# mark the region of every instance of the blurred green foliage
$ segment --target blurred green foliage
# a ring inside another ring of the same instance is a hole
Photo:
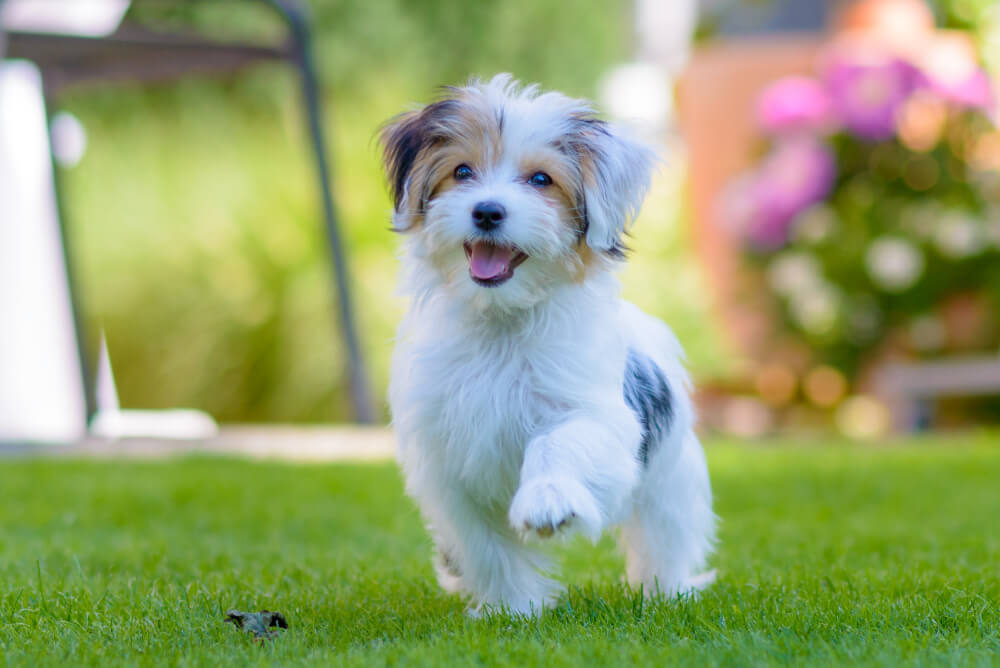
[[[976,34],[980,33],[984,27],[990,11],[994,10],[996,6],[995,0],[937,0],[931,3],[934,8],[939,19],[939,24],[948,27],[969,30]]]
[[[335,95],[379,84],[403,87],[404,98],[425,97],[430,86],[464,81],[471,74],[511,70],[521,78],[578,94],[592,94],[594,81],[606,66],[627,54],[630,3],[625,0],[508,1],[500,0],[457,1],[451,0],[313,0],[307,2],[316,39],[316,54],[321,64],[322,76]],[[134,0],[129,17],[151,25],[199,30],[220,38],[253,39],[278,37],[283,31],[266,2],[249,0]]]
[[[143,87],[119,86],[74,91],[61,100],[87,127],[90,148],[80,165],[64,173],[67,216],[92,331],[105,330],[124,407],[198,406],[224,421],[324,421],[350,418],[343,356],[333,314],[331,278],[321,230],[319,201],[295,75],[279,65],[262,65],[233,76]],[[375,137],[381,122],[417,101],[428,101],[437,85],[461,83],[470,75],[512,71],[521,79],[593,98],[601,73],[629,56],[629,3],[592,0],[458,3],[439,0],[316,0],[312,3],[317,53],[325,89],[336,201],[347,242],[364,348],[381,406],[393,333],[405,303],[394,296],[396,238],[389,231],[390,205],[380,168]],[[697,294],[697,267],[683,255],[684,238],[671,223],[677,208],[674,197],[638,227],[649,238],[626,281],[640,305],[679,320],[681,338],[704,339],[704,305],[668,296]],[[193,29],[215,36],[268,41],[282,38],[282,25],[262,3],[207,0],[172,2],[135,0],[130,18],[150,26]],[[709,348],[698,356],[711,368],[718,356]]]

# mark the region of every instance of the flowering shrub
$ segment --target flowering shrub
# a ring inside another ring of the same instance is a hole
[[[755,167],[731,184],[724,198],[724,214],[745,240],[747,253],[780,307],[785,333],[809,345],[815,363],[831,365],[850,375],[877,352],[889,348],[914,356],[931,356],[959,350],[997,350],[1000,345],[1000,169],[1000,135],[995,124],[995,100],[988,76],[977,66],[933,72],[888,53],[833,53],[816,78],[794,77],[777,81],[760,96],[756,121],[767,138],[767,151]]]

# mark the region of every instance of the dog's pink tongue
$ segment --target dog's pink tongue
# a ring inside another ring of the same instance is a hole
[[[496,278],[504,273],[510,265],[513,253],[513,248],[493,245],[481,242],[477,242],[471,246],[470,261],[470,271],[473,277],[482,280],[488,280]]]

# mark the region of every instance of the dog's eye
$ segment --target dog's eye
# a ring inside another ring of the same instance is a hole
[[[465,164],[462,164],[455,168],[454,173],[454,178],[459,181],[466,180],[470,178],[474,175],[472,168]]]
[[[553,182],[550,176],[544,172],[536,172],[529,178],[528,182],[532,185],[538,187],[545,187],[553,184]]]

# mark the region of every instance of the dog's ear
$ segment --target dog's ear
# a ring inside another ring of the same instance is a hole
[[[639,211],[648,191],[656,157],[651,149],[629,137],[619,129],[602,121],[588,118],[581,120],[575,145],[580,163],[582,182],[582,199],[581,206],[584,216],[586,242],[592,249],[621,256],[625,248],[623,236]]]
[[[424,145],[427,129],[422,110],[403,113],[390,120],[383,128],[380,134],[380,141],[383,151],[383,164],[394,204],[393,228],[400,232],[411,228],[413,224],[411,207],[405,205],[409,195],[409,180],[417,157]]]
[[[442,139],[442,119],[455,104],[449,100],[441,100],[418,110],[403,113],[390,120],[383,128],[379,136],[383,151],[383,162],[394,203],[393,227],[398,231],[410,230],[423,214],[428,194],[425,182],[426,171],[419,168],[421,155],[428,148]]]

